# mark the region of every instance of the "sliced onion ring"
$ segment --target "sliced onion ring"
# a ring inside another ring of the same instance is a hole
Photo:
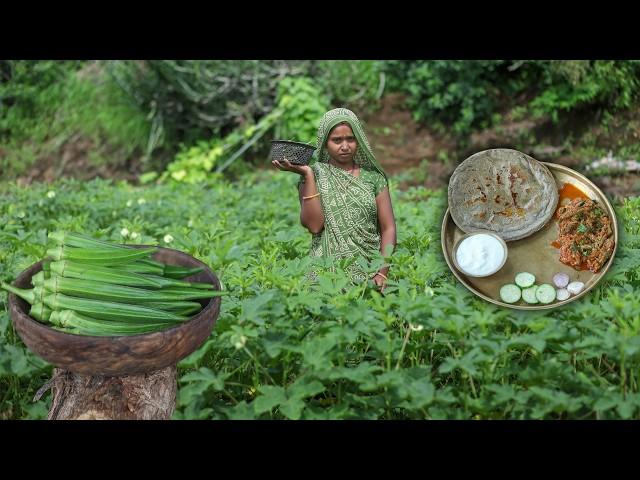
[[[553,277],[553,281],[556,287],[561,288],[566,288],[569,283],[570,278],[568,277],[570,276],[565,273],[556,273]]]
[[[568,284],[566,288],[571,294],[576,295],[580,293],[583,289],[584,287],[584,283],[582,282],[576,281]]]

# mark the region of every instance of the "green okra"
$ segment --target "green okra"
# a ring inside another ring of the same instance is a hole
[[[73,310],[78,313],[105,320],[128,321],[142,323],[173,323],[182,322],[189,317],[145,306],[98,300],[72,297],[59,293],[52,293],[54,294],[45,295],[43,300],[46,305],[53,310]]]
[[[40,302],[36,302],[30,307],[29,315],[33,318],[43,323],[48,323],[52,310],[45,305],[44,303]]]
[[[133,262],[137,259],[148,256],[157,251],[156,247],[143,248],[137,249],[120,249],[116,250],[112,249],[82,248],[62,246],[47,249],[46,255],[50,257],[55,261],[64,260],[70,260],[76,262],[93,265],[106,266],[111,266],[120,265]]]
[[[32,289],[24,289],[16,287],[6,283],[7,282],[2,282],[1,285],[2,288],[10,292],[23,299],[32,305],[38,302],[42,302],[46,294],[46,290],[41,286],[37,286]]]
[[[55,275],[48,280],[38,275],[33,275],[32,284],[42,286],[48,291],[54,293],[60,293],[74,297],[85,298],[135,304],[148,304],[152,302],[176,302],[210,297],[212,292],[196,289],[189,291],[165,291],[161,289],[149,290],[143,288],[112,284],[91,280],[82,280]]]
[[[110,267],[104,267],[73,262],[71,261],[59,261],[50,263],[51,272],[66,278],[75,278],[85,280],[91,280],[114,284],[151,288],[159,288],[163,285],[156,280],[136,273],[126,272]]]
[[[63,328],[71,333],[96,336],[112,336],[133,335],[153,332],[169,328],[173,325],[165,323],[153,323],[141,324],[122,322],[94,318],[79,313],[72,310],[53,311],[50,316],[50,322],[55,325]]]

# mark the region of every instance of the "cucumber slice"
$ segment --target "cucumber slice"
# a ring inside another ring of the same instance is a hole
[[[500,296],[502,300],[506,303],[514,303],[520,300],[521,296],[521,290],[517,285],[513,284],[506,284],[501,287],[500,292]],[[555,296],[555,290],[554,292],[554,298]]]
[[[522,288],[527,288],[533,286],[535,282],[536,278],[534,275],[528,272],[519,272],[515,277],[515,281],[516,285]]]
[[[526,288],[522,290],[522,297],[525,302],[531,304],[535,304],[539,303],[539,301],[536,296],[537,287],[538,286],[534,285],[532,287]]]
[[[552,285],[548,284],[543,284],[538,286],[536,290],[536,298],[541,302],[539,303],[548,304],[552,302],[556,299],[556,289]]]

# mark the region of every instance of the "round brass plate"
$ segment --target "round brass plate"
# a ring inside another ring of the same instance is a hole
[[[611,220],[615,244],[611,257],[597,273],[586,270],[578,271],[559,261],[559,250],[551,245],[558,237],[558,227],[554,216],[542,229],[523,239],[507,242],[508,250],[508,258],[502,269],[495,274],[488,277],[476,278],[468,276],[456,269],[452,260],[453,248],[458,239],[465,234],[453,221],[448,208],[444,216],[441,233],[441,242],[445,259],[452,272],[463,285],[478,296],[494,304],[521,310],[539,310],[553,308],[569,303],[584,296],[596,285],[609,269],[614,259],[618,244],[618,229],[616,216],[612,206],[601,190],[583,175],[565,166],[545,162],[541,162],[548,167],[555,178],[559,191],[565,183],[571,183],[590,198],[599,202],[605,209]],[[552,277],[555,273],[563,272],[568,274],[571,282],[580,281],[586,285],[581,293],[563,301],[555,301],[549,304],[527,304],[522,300],[514,304],[505,303],[500,299],[499,290],[504,284],[513,283],[515,275],[523,270],[536,275],[536,284],[548,283],[553,285]]]

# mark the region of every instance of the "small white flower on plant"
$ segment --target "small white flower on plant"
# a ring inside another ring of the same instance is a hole
[[[240,349],[244,347],[246,343],[247,337],[243,335],[241,335],[238,341],[234,343],[234,345],[236,349]]]
[[[411,323],[409,325],[411,329],[411,330],[415,331],[419,331],[423,330],[424,326],[422,325],[415,325]]]
[[[130,234],[129,230],[125,227],[121,229],[121,233],[120,231],[122,237],[126,237]]]
[[[132,200],[128,200],[126,203],[127,208],[128,207],[131,207],[133,203],[133,201]]]
[[[46,195],[47,195],[48,198],[54,198],[56,195],[55,191],[49,190],[51,191],[48,191]]]
[[[130,237],[132,239],[138,238],[139,234],[135,232],[131,232]]]
[[[19,211],[21,212],[17,213],[17,217],[22,219],[23,218],[27,215],[26,214],[24,211]]]
[[[170,243],[175,239],[169,234],[168,234],[164,236],[164,242],[168,244],[169,243]]]
[[[138,204],[141,205],[147,202],[146,201],[144,198],[139,198],[138,200]]]

